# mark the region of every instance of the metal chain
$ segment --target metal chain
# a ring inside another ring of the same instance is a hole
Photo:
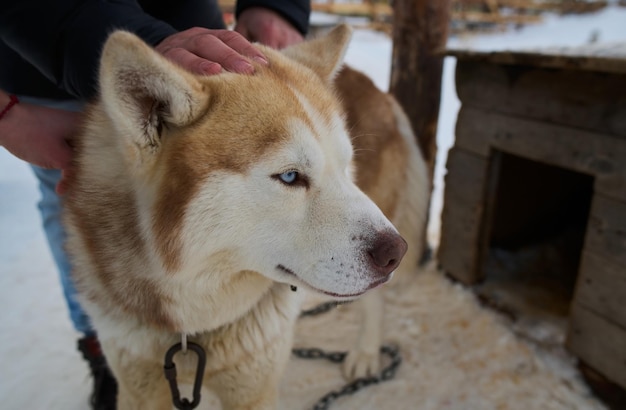
[[[317,401],[312,410],[327,410],[334,401],[343,396],[351,395],[371,385],[380,383],[392,379],[395,375],[402,361],[398,347],[390,345],[385,345],[381,347],[381,353],[387,355],[390,359],[389,365],[384,368],[378,376],[357,379],[347,384],[339,390],[330,392]],[[326,352],[317,348],[296,348],[291,351],[295,356],[304,359],[325,359],[335,363],[339,363],[343,361],[348,354],[345,352]]]
[[[329,311],[334,308],[344,304],[352,303],[352,301],[332,301],[323,303],[309,310],[301,311],[300,318],[309,316],[313,316],[328,312]]]
[[[382,369],[378,376],[357,379],[347,384],[339,390],[330,392],[318,400],[311,410],[327,410],[333,402],[343,396],[351,395],[371,385],[376,384],[392,379],[395,375],[402,361],[398,346],[388,345],[383,345],[380,350],[382,354],[389,356],[390,362],[388,366]],[[304,359],[325,359],[335,363],[339,363],[343,362],[348,352],[326,352],[318,348],[295,348],[291,351],[296,357]],[[327,312],[332,309],[340,305],[348,302],[327,302],[309,310],[301,312],[300,317],[312,316]]]

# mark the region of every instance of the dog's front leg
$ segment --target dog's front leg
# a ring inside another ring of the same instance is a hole
[[[171,394],[165,385],[165,389],[161,388],[156,389],[148,383],[144,386],[137,386],[137,384],[129,383],[119,383],[118,390],[117,410],[171,410],[173,407]],[[138,379],[136,382],[140,382]]]
[[[223,410],[276,410],[278,392],[278,381],[272,376],[268,376],[261,374],[250,374],[246,371],[241,373],[241,366],[236,369],[226,371],[219,375],[219,383],[212,383],[211,387],[216,393],[220,399]]]
[[[221,401],[223,410],[276,410],[278,398],[278,387],[287,363],[291,355],[292,339],[290,330],[286,329],[284,333],[267,341],[264,349],[257,349],[254,353],[241,356],[236,362],[231,362],[227,368],[223,368],[209,378],[207,387],[216,393]]]
[[[172,410],[171,394],[166,380],[163,374],[163,363],[137,357],[128,353],[125,349],[121,349],[103,344],[109,365],[118,383],[117,410]]]
[[[379,352],[382,341],[382,323],[384,312],[384,302],[381,288],[377,288],[369,292],[358,300],[356,304],[359,309],[362,316],[360,329],[357,341],[353,347],[349,350],[342,368],[344,377],[349,380],[371,376],[375,376],[378,373],[380,365],[380,354]]]

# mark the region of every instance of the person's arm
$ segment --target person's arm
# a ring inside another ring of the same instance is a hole
[[[114,29],[125,29],[136,34],[149,44],[160,47],[159,51],[185,68],[202,73],[211,74],[223,68],[235,72],[250,72],[251,67],[243,56],[263,60],[263,56],[238,34],[221,30],[195,29],[179,32],[169,25],[145,13],[136,2],[131,0],[99,1],[60,0],[52,1],[22,0],[18,2],[3,2],[0,6],[0,38],[39,70],[55,84],[70,94],[82,100],[87,100],[95,95],[100,52],[107,37]],[[205,62],[217,63],[212,65]]]
[[[73,151],[69,142],[77,129],[80,118],[80,114],[73,112],[48,108],[40,106],[17,102],[10,107],[0,119],[0,145],[17,157],[27,162],[44,168],[59,169],[66,171],[70,168]],[[4,111],[10,101],[10,96],[0,89],[0,111]]]
[[[3,1],[0,11],[0,36],[4,42],[16,51],[55,84],[77,98],[87,100],[95,94],[95,80],[97,73],[101,48],[109,34],[116,28],[125,28],[137,34],[150,44],[157,44],[166,37],[176,32],[172,27],[145,14],[135,1],[86,1],[70,0],[48,1],[21,0],[13,2]]]
[[[310,0],[238,0],[235,11],[235,15],[238,21],[242,18],[245,11],[252,8],[262,8],[271,10],[279,15],[304,37],[308,33],[309,25],[309,21],[311,10]]]
[[[303,35],[286,19],[276,12],[270,9],[259,7],[251,7],[242,11],[237,20],[235,30],[251,41],[255,41],[276,49],[281,49],[300,42],[304,39]]]

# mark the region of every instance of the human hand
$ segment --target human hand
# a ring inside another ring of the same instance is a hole
[[[219,73],[224,69],[231,72],[246,74],[254,73],[254,67],[247,59],[252,59],[267,65],[266,57],[240,34],[229,30],[212,30],[196,27],[172,35],[166,38],[155,47],[161,54],[193,73],[210,75]]]
[[[80,113],[54,109],[25,103],[18,103],[0,120],[0,146],[4,147],[15,156],[25,161],[43,168],[56,169],[62,169],[64,177],[56,188],[59,194],[64,193],[67,186],[65,176],[71,173],[71,167],[73,152],[70,142],[71,138],[77,129],[80,118]],[[0,97],[0,105],[3,105],[4,101],[6,94],[2,93]]]
[[[304,38],[300,32],[290,23],[279,14],[269,9],[260,7],[250,7],[241,12],[238,19],[234,30],[241,34],[249,40],[258,42],[276,49],[281,49],[293,44],[302,42]]]

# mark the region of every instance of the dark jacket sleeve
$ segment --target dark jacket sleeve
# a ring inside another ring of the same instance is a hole
[[[68,0],[46,1],[25,0],[15,1],[2,0],[0,4],[0,38],[24,59],[34,66],[50,80],[59,87],[75,97],[85,100],[93,97],[96,91],[96,81],[101,49],[108,35],[115,29],[126,29],[135,33],[152,45],[158,44],[162,39],[176,32],[173,27],[146,14],[135,0]]]
[[[309,28],[309,21],[311,9],[310,0],[238,0],[236,8],[236,18],[240,15],[243,10],[252,7],[262,7],[271,9],[279,13],[291,23],[301,34],[306,35]]]

